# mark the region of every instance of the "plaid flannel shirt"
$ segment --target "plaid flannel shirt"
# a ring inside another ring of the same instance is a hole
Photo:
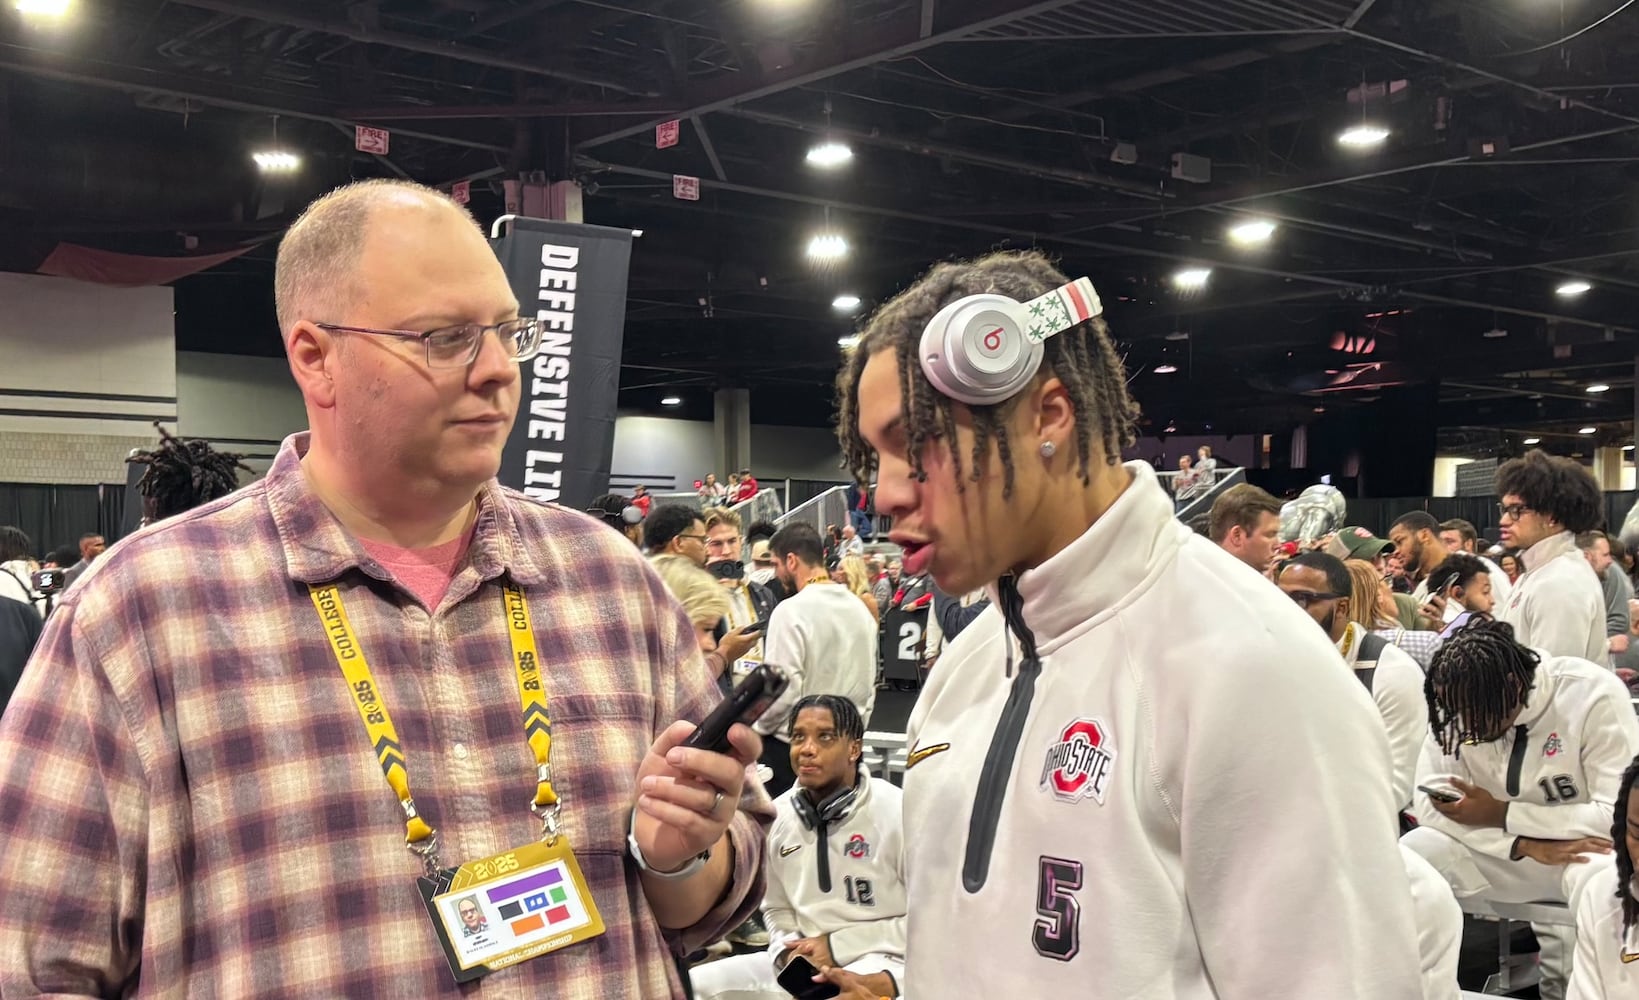
[[[721,697],[683,612],[623,536],[587,517],[489,484],[483,489],[470,553],[439,608],[429,612],[361,549],[309,489],[299,463],[306,435],[286,440],[267,478],[228,497],[140,532],[105,554],[58,606],[0,727],[0,996],[381,997],[653,998],[682,996],[670,954],[739,924],[762,897],[764,837],[774,809],[753,777],[732,825],[734,879],[721,900],[694,929],[663,935],[624,847],[637,769],[652,739],[676,718],[699,721]],[[601,937],[497,972],[463,991],[455,986],[415,885],[421,863],[405,849],[403,815],[380,770],[310,598],[307,584],[338,580],[348,614],[402,738],[411,789],[423,814],[439,831],[445,865],[492,855],[538,838],[541,824],[527,811],[536,767],[525,742],[498,578],[521,584],[530,602],[553,728],[552,765],[564,826],[608,930]]]

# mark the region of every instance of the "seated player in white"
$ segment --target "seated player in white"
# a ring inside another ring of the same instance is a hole
[[[1480,616],[1460,627],[1435,656],[1427,678],[1432,735],[1420,759],[1417,785],[1459,797],[1451,803],[1420,792],[1412,809],[1421,826],[1405,835],[1401,842],[1424,857],[1450,884],[1457,896],[1515,903],[1557,901],[1573,906],[1590,870],[1586,854],[1609,852],[1608,835],[1624,769],[1639,750],[1639,727],[1625,687],[1607,668],[1578,658],[1547,656],[1516,643],[1511,625]],[[1541,949],[1542,997],[1563,997],[1570,959],[1559,924],[1535,927]]]
[[[1603,1000],[1607,998],[1639,996],[1639,898],[1635,897],[1634,858],[1639,855],[1639,800],[1632,796],[1633,787],[1639,776],[1639,758],[1624,773],[1615,808],[1615,818],[1611,831],[1614,857],[1591,864],[1593,871],[1582,890],[1576,916],[1576,949],[1574,966],[1567,995],[1570,1000]]]
[[[1315,621],[1339,649],[1345,663],[1373,697],[1388,737],[1393,769],[1393,791],[1398,810],[1410,802],[1418,754],[1428,730],[1428,708],[1423,692],[1424,673],[1410,655],[1350,618],[1352,580],[1346,564],[1326,552],[1304,552],[1280,566],[1276,584]],[[1411,890],[1425,1000],[1448,1000],[1458,995],[1457,971],[1463,922],[1462,911],[1438,873],[1416,853],[1402,847],[1402,856]]]
[[[775,801],[777,816],[769,834],[767,887],[761,912],[772,939],[768,954],[741,955],[696,967],[690,974],[696,1000],[790,1000],[776,980],[792,955],[802,955],[817,969],[847,969],[875,997],[898,997],[905,950],[906,895],[902,864],[901,791],[894,784],[870,776],[860,766],[864,725],[851,699],[833,695],[810,695],[798,700],[790,718],[790,746],[797,784]]]

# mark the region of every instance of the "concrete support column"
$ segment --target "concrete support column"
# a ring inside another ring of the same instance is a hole
[[[727,475],[752,466],[750,431],[749,389],[719,389],[714,394],[714,431],[713,435],[714,467],[725,480]]]
[[[1621,488],[1624,453],[1620,446],[1598,447],[1594,452],[1593,473],[1602,490],[1609,491],[1619,491]]]

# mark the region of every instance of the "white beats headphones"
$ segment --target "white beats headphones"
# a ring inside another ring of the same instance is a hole
[[[941,394],[969,405],[997,404],[1022,390],[1038,370],[1044,351],[1043,340],[1102,314],[1102,304],[1089,279],[1083,277],[1023,304],[1005,295],[988,293],[966,296],[942,308],[926,326],[919,345],[922,372]]]

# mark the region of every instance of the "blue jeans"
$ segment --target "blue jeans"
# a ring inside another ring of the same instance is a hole
[[[873,527],[870,515],[864,511],[850,510],[849,515],[850,521],[859,536],[868,538],[873,532]]]

